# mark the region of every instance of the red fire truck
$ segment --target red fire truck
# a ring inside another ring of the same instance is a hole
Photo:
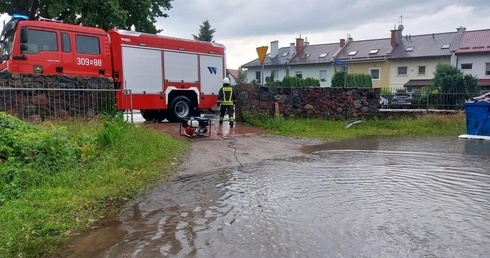
[[[101,29],[61,23],[46,19],[32,20],[19,16],[12,16],[11,20],[5,25],[1,35],[1,58],[0,71],[12,73],[29,73],[51,75],[111,77],[114,81],[115,88],[127,90],[117,92],[115,102],[119,110],[139,109],[146,120],[160,120],[178,121],[182,118],[197,115],[201,110],[210,109],[216,104],[217,96],[225,74],[225,47],[219,44],[122,30],[111,30],[107,32]]]

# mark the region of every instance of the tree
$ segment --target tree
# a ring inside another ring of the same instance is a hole
[[[438,93],[439,100],[434,100],[447,105],[455,105],[464,103],[464,100],[476,95],[480,93],[480,88],[478,84],[478,79],[474,76],[467,74],[466,75],[457,68],[449,64],[445,64],[439,63],[436,67],[434,74],[433,84],[429,88],[429,93]]]
[[[240,68],[238,72],[238,75],[236,79],[236,83],[237,85],[246,83],[247,81],[247,72]]]
[[[162,11],[172,9],[171,0],[0,0],[0,13],[7,13],[11,15],[14,13],[20,13],[29,15],[30,19],[41,17],[59,20],[69,23],[76,24],[82,24],[88,26],[98,27],[106,30],[114,28],[130,30],[133,25],[137,31],[149,33],[157,33],[161,31],[156,29],[155,25],[157,17],[169,17]]]
[[[204,20],[202,25],[200,25],[199,34],[198,36],[194,35],[194,34],[192,35],[195,40],[205,41],[210,42],[213,40],[213,35],[216,31],[216,29],[211,29],[211,26],[208,20]]]

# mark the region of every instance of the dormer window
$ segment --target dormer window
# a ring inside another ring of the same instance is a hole
[[[378,53],[380,49],[371,49],[369,53],[370,55],[377,54]]]
[[[441,46],[441,49],[449,49],[450,45],[451,44],[445,44]]]
[[[414,48],[415,47],[407,47],[405,51],[408,52],[413,52]]]
[[[357,54],[358,52],[358,50],[354,50],[350,52],[349,52],[348,56],[353,56]]]
[[[329,54],[327,53],[323,53],[318,57],[320,58],[324,58]]]
[[[311,54],[306,54],[300,57],[303,58],[301,59],[305,59],[308,58]]]

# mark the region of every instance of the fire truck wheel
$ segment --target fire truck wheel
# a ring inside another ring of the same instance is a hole
[[[160,122],[164,120],[168,117],[168,114],[166,110],[157,110],[155,116],[157,121],[158,120]]]
[[[188,98],[184,96],[179,96],[174,99],[171,104],[169,112],[169,116],[168,118],[170,122],[179,122],[183,119],[181,118],[189,117],[193,115],[194,109],[194,103]]]
[[[166,110],[141,110],[141,114],[145,121],[153,121],[160,122],[166,119],[167,118],[167,114]]]
[[[143,118],[147,121],[152,121],[156,119],[155,116],[155,112],[152,110],[141,110],[141,114]]]

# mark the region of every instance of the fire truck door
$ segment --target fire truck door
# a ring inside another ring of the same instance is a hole
[[[56,70],[57,68],[62,66],[62,58],[58,46],[58,33],[55,31],[46,30],[48,29],[39,30],[31,28],[28,31],[28,49],[22,53],[26,56],[26,60],[19,64],[19,69],[21,73],[31,73],[54,74],[59,74]]]
[[[101,41],[100,37],[93,35],[75,34],[75,47],[74,64],[75,74],[79,75],[90,76],[99,76],[102,72],[106,73],[104,67],[111,64],[105,64],[103,58],[102,52]]]
[[[66,32],[61,32],[61,47],[62,65],[61,69],[58,69],[59,73],[60,73],[67,75],[74,75],[74,58],[72,44],[72,40],[70,36],[70,33]]]

